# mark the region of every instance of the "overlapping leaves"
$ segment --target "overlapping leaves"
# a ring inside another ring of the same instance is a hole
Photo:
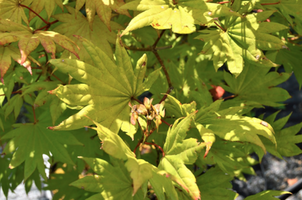
[[[83,6],[85,2],[85,7],[87,19],[89,23],[90,28],[93,29],[93,22],[95,17],[95,13],[96,11],[98,15],[102,21],[107,27],[110,31],[111,29],[111,25],[110,23],[112,15],[112,10],[120,14],[122,14],[126,15],[130,17],[128,11],[120,8],[124,4],[124,0],[77,0],[75,10],[76,10],[75,14],[77,15],[77,13]]]
[[[87,39],[91,41],[100,48],[110,57],[112,56],[112,49],[109,43],[114,44],[116,39],[116,35],[113,31],[118,29],[122,29],[122,26],[114,22],[110,22],[112,31],[110,31],[102,21],[98,18],[95,19],[91,25],[93,27],[93,31],[89,27],[90,25],[88,20],[81,12],[77,12],[73,7],[65,6],[69,13],[65,13],[54,15],[53,17],[58,20],[62,23],[53,30],[64,35],[69,38],[73,39],[76,42],[80,49],[79,56],[81,60],[90,64],[94,64],[89,54],[85,49],[81,42],[72,35],[78,35]]]
[[[43,154],[49,155],[49,152],[59,160],[70,164],[74,164],[69,155],[63,144],[78,145],[82,144],[76,140],[76,138],[69,133],[60,132],[55,132],[45,129],[49,124],[46,116],[50,114],[47,112],[40,116],[41,120],[37,123],[19,124],[17,128],[11,131],[1,138],[3,140],[10,139],[5,148],[4,153],[8,154],[14,152],[12,159],[10,163],[10,168],[14,168],[25,162],[24,175],[25,181],[37,168],[43,178],[47,179],[45,171],[44,161],[42,157]]]
[[[75,50],[75,43],[71,39],[56,32],[50,31],[33,31],[28,27],[21,24],[16,23],[10,20],[0,19],[0,31],[2,31],[0,34],[0,45],[5,45],[14,42],[19,41],[18,46],[21,54],[21,58],[20,63],[24,65],[29,54],[37,48],[40,42],[46,51],[46,52],[51,53],[51,57],[55,59],[56,48],[56,44],[57,44],[71,52],[77,56],[78,56]]]
[[[270,33],[288,28],[282,24],[265,22],[261,23],[257,22],[264,20],[274,12],[263,12],[265,13],[250,14],[245,17],[237,17],[235,16],[227,17],[219,26],[217,21],[216,24],[220,28],[213,30],[204,30],[200,31],[201,35],[197,36],[196,39],[204,40],[206,43],[203,48],[202,52],[209,55],[212,55],[214,66],[216,70],[222,66],[226,61],[228,65],[228,68],[233,74],[238,75],[242,72],[245,62],[247,61],[263,66],[270,67],[274,67],[278,66],[265,57],[261,50],[275,50],[283,48],[287,48],[279,38],[269,34]]]
[[[222,16],[231,15],[235,15],[239,16],[239,13],[233,12],[226,6],[214,3],[207,3],[206,1],[190,0],[156,0],[152,1],[146,0],[136,0],[128,3],[121,7],[123,9],[128,9],[132,10],[143,11],[143,12],[134,17],[124,31],[122,35],[123,35],[130,31],[150,25],[157,29],[172,29],[173,32],[183,34],[188,34],[196,31],[195,24],[205,24],[209,22],[212,18]]]
[[[81,39],[95,66],[77,60],[63,59],[51,60],[50,63],[54,65],[62,71],[69,74],[78,81],[83,82],[83,84],[67,85],[62,85],[50,92],[56,94],[61,100],[70,105],[75,106],[83,106],[83,109],[76,114],[70,117],[53,129],[77,129],[93,123],[91,120],[92,119],[115,132],[119,130],[121,123],[130,123],[129,112],[130,114],[130,108],[128,104],[132,98],[139,96],[144,91],[149,89],[158,76],[158,70],[150,74],[148,78],[143,82],[145,76],[147,59],[145,54],[138,63],[137,67],[133,70],[132,65],[126,51],[117,39],[116,46],[116,63],[101,50],[85,39]]]

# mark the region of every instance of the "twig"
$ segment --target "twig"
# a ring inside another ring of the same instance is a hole
[[[219,28],[225,32],[227,31],[219,25],[215,20],[214,22]]]
[[[164,158],[165,154],[163,150],[162,147],[161,147],[153,142],[149,143],[150,142],[145,142],[145,144],[152,145],[156,146],[159,150],[160,148],[161,153],[162,151],[162,155]]]

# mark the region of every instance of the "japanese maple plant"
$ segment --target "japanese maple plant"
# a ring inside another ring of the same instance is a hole
[[[173,199],[231,200],[238,196],[229,182],[235,178],[245,180],[245,174],[255,174],[252,166],[259,163],[266,152],[279,158],[297,155],[302,152],[295,144],[302,142],[302,136],[297,134],[302,127],[302,123],[283,129],[290,116],[278,119],[277,113],[267,116],[261,115],[256,117],[253,110],[265,106],[282,108],[283,102],[290,98],[289,92],[277,86],[291,76],[295,76],[301,88],[302,82],[301,42],[302,28],[302,0],[233,0],[227,1],[209,0],[0,0],[0,130],[1,149],[0,168],[1,188],[6,196],[23,182],[27,193],[34,182],[39,189],[52,191],[54,199],[112,199],[116,200]],[[268,200],[286,192],[281,191],[266,191],[246,198]],[[43,157],[48,156],[49,167],[44,162]],[[41,181],[45,181],[46,187],[41,188]],[[251,154],[257,155],[258,159],[252,158]]]

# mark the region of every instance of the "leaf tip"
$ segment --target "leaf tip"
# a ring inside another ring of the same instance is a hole
[[[54,126],[51,126],[47,127],[47,129],[52,130],[54,130]]]

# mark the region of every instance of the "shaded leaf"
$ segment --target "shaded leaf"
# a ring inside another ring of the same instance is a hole
[[[281,88],[275,86],[283,82],[289,78],[290,74],[285,73],[269,72],[269,68],[259,68],[253,65],[246,65],[243,71],[237,78],[233,76],[226,72],[224,74],[226,82],[229,86],[221,85],[225,90],[234,94],[235,94],[235,98],[230,101],[242,102],[242,101],[255,103],[254,102],[259,103],[263,105],[270,106],[274,107],[282,105],[282,104],[278,102],[283,102],[291,97],[290,96],[287,91]]]
[[[40,174],[46,179],[45,168],[43,159],[42,154],[49,155],[49,152],[59,160],[70,164],[74,164],[64,146],[64,144],[77,145],[82,145],[70,133],[56,132],[46,129],[47,125],[49,125],[45,117],[50,114],[46,112],[40,116],[40,121],[34,124],[19,124],[17,128],[11,131],[2,137],[2,139],[10,139],[5,148],[3,152],[7,154],[14,152],[13,157],[10,163],[10,168],[14,168],[25,162],[24,175],[25,181],[35,170],[37,168]]]

